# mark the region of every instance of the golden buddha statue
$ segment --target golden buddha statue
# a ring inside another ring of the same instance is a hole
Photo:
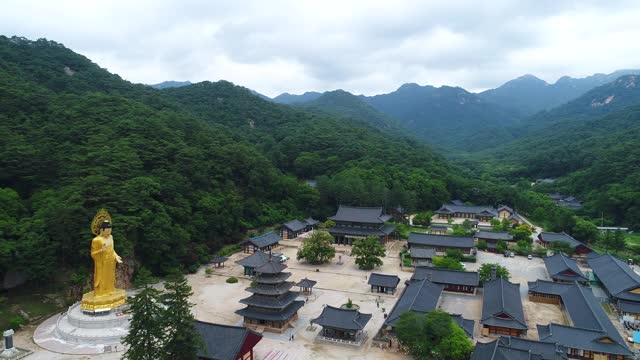
[[[110,216],[106,210],[102,209],[96,215],[92,222],[92,231],[95,236],[92,241],[91,246],[91,256],[94,261],[94,272],[93,291],[83,295],[81,308],[86,311],[107,311],[122,305],[126,302],[126,295],[124,290],[115,288],[115,273],[116,263],[122,263],[121,257],[115,252],[113,238],[111,234],[112,225]]]

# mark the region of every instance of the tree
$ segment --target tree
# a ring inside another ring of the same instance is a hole
[[[355,263],[363,270],[370,270],[383,264],[381,257],[385,257],[385,247],[380,242],[379,237],[375,236],[369,236],[364,239],[358,239],[354,241],[353,247],[351,255],[355,257]]]
[[[533,240],[531,236],[533,232],[531,228],[528,224],[521,224],[514,229],[510,231],[510,233],[513,237],[515,241],[528,240],[530,244]]]
[[[427,212],[421,212],[414,216],[412,220],[412,221],[414,225],[429,226],[431,223],[431,219],[433,215],[433,212],[429,211],[425,211]]]
[[[447,249],[446,252],[446,257],[454,259],[458,261],[462,261],[464,256],[461,250],[457,249]]]
[[[416,359],[425,360],[460,360],[467,359],[469,354],[473,348],[472,342],[467,337],[463,330],[454,322],[449,314],[440,310],[434,310],[424,314],[419,314],[412,311],[408,311],[402,314],[396,325],[395,330],[398,340],[409,349],[410,354]]]
[[[460,261],[454,258],[446,257],[436,257],[434,258],[433,259],[433,263],[434,267],[439,268],[454,270],[464,270],[464,268]]]
[[[502,240],[499,240],[496,245],[496,248],[497,252],[501,253],[507,250],[508,249],[508,245],[506,241]]]
[[[188,284],[187,279],[181,274],[173,274],[169,282],[165,283],[166,293],[163,300],[167,307],[163,315],[163,322],[165,334],[165,338],[160,359],[166,360],[175,359],[198,359],[198,351],[203,345],[202,340],[194,325],[194,318],[190,308],[194,305],[189,302],[189,297],[193,294],[191,288]]]
[[[130,360],[154,360],[162,358],[165,336],[163,320],[163,309],[160,304],[160,292],[146,284],[136,296],[129,300],[131,316],[129,333],[125,336],[123,342],[129,347],[123,357]]]
[[[327,229],[332,227],[335,226],[335,222],[331,220],[327,220],[323,223],[322,224],[322,228]]]
[[[600,233],[597,227],[592,223],[582,219],[576,216],[576,221],[575,225],[571,230],[571,235],[576,239],[586,244],[596,242],[600,237]]]
[[[615,231],[613,235],[610,239],[608,246],[608,248],[617,251],[621,251],[625,249],[626,245],[624,233],[620,230],[619,229]]]
[[[490,263],[485,263],[480,266],[479,272],[479,276],[481,281],[486,281],[491,280],[492,276],[492,270],[494,266],[496,269],[496,278],[502,278],[508,280],[510,279],[510,275],[508,269],[502,265]]]
[[[569,255],[573,253],[575,250],[568,242],[564,241],[556,241],[558,242],[554,242],[550,243],[549,248],[551,250],[556,254],[559,253],[564,253]]]
[[[516,253],[519,255],[528,255],[532,253],[531,241],[529,241],[525,239],[518,241],[516,247]]]
[[[335,249],[333,245],[333,237],[326,231],[321,230],[317,231],[314,231],[310,237],[303,240],[303,244],[297,253],[297,260],[305,259],[312,264],[323,264],[328,262],[335,257]]]
[[[479,240],[477,244],[477,248],[480,250],[486,250],[488,247],[488,245],[486,241],[484,240]]]

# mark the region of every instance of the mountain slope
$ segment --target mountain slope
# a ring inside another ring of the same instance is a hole
[[[317,192],[280,171],[258,148],[242,140],[220,125],[208,124],[180,109],[180,105],[159,91],[146,86],[128,83],[61,45],[50,41],[0,37],[0,204],[0,276],[8,269],[25,272],[34,280],[53,276],[51,269],[88,268],[87,244],[91,237],[88,225],[97,208],[106,207],[114,217],[114,234],[118,253],[130,259],[134,257],[143,265],[159,274],[179,268],[193,269],[224,243],[243,238],[246,229],[274,224],[294,216],[309,215],[317,201]]]
[[[367,102],[376,109],[398,120],[415,134],[433,144],[442,148],[472,151],[497,145],[513,137],[507,127],[519,121],[519,115],[514,112],[488,102],[464,89],[444,86],[437,88],[430,86],[420,86],[416,84],[405,84],[396,91],[391,93],[366,98]]]
[[[640,74],[640,70],[619,70],[609,74],[596,74],[583,78],[573,78],[566,76],[561,78],[552,85],[532,75],[526,75],[507,82],[498,88],[487,90],[477,95],[490,102],[514,109],[525,115],[531,115],[539,111],[552,109],[579,97],[591,89],[611,82],[623,75],[634,74]]]
[[[496,175],[513,181],[546,177],[560,178],[553,186],[555,190],[571,194],[587,200],[585,212],[593,216],[605,215],[615,225],[623,224],[636,228],[640,226],[640,156],[640,75],[626,75],[613,82],[594,89],[565,105],[546,113],[534,116],[536,127],[531,128],[523,137],[511,143],[484,153],[482,158],[476,159],[476,163],[485,164],[486,169]]]
[[[336,91],[326,92],[316,99],[311,101],[297,104],[299,107],[312,112],[323,113],[335,116],[340,116],[367,124],[379,129],[391,132],[395,132],[400,131],[398,122],[373,108],[361,98],[343,90],[334,90]]]
[[[274,102],[284,104],[291,104],[302,103],[314,100],[320,97],[323,93],[315,92],[305,92],[304,94],[298,95],[286,93],[281,94],[272,99]]]
[[[541,112],[523,121],[523,129],[529,131],[549,126],[562,121],[581,121],[600,117],[623,109],[629,106],[640,103],[640,75],[625,75],[607,84],[595,88],[587,92],[578,98],[571,101],[563,105],[548,111]]]
[[[178,87],[186,86],[192,84],[190,81],[166,81],[156,84],[148,85],[156,89],[160,89]]]

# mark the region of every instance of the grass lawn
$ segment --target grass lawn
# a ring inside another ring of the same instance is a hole
[[[634,248],[639,247],[640,245],[640,233],[636,233],[632,234],[625,234],[625,240],[628,246]]]
[[[2,296],[5,300],[0,303],[0,329],[8,329],[12,319],[16,317],[21,316],[20,311],[26,312],[30,319],[38,321],[63,309],[53,301],[46,301],[45,293],[33,292],[30,293],[21,291],[17,294],[11,293]]]

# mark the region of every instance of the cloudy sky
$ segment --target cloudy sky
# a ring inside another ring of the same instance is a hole
[[[17,35],[33,39],[44,37],[60,42],[132,82],[155,83],[167,80],[213,81],[223,79],[251,88],[269,96],[284,92],[295,93],[341,89],[369,95],[393,91],[403,83],[461,86],[473,92],[494,87],[528,72],[552,83],[563,75],[582,77],[598,72],[606,73],[625,68],[640,68],[640,1],[514,1],[510,0],[454,1],[310,1],[142,1],[3,1],[0,17],[0,33],[8,36]]]

